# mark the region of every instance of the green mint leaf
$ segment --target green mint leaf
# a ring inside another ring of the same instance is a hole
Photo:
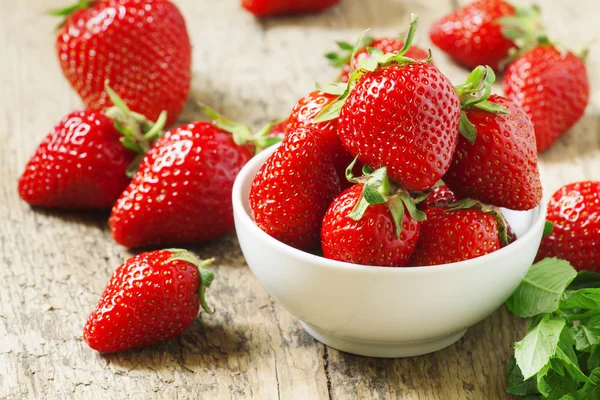
[[[568,287],[568,290],[578,290],[584,288],[600,288],[600,273],[593,272],[587,271],[579,271],[576,278],[574,279]]]
[[[539,394],[539,391],[537,389],[537,382],[535,377],[529,378],[528,380],[524,380],[523,375],[520,369],[517,364],[514,356],[511,356],[509,360],[509,369],[508,384],[507,393],[517,396],[524,396],[528,395]]]
[[[568,291],[564,293],[560,302],[560,307],[563,309],[577,309],[596,310],[600,310],[600,288],[585,288],[575,291]]]
[[[572,379],[570,375],[559,373],[560,369],[556,363],[552,363],[547,365],[537,376],[537,385],[538,389],[542,395],[550,400],[557,400],[562,398],[562,397],[579,389],[580,385],[576,380]]]
[[[599,343],[598,335],[600,337],[600,331],[595,329],[600,327],[595,327],[591,328],[584,324],[580,324],[570,328],[574,338],[577,351],[591,351],[591,347]]]
[[[561,332],[565,326],[565,320],[556,318],[545,318],[519,342],[515,343],[515,356],[517,364],[521,370],[525,380],[535,375],[547,365],[552,357],[555,355]]]
[[[583,387],[575,392],[567,394],[560,399],[563,400],[595,400],[600,399],[600,368],[595,368],[591,373],[589,377],[591,381],[586,383]]]
[[[506,303],[507,306],[512,313],[519,317],[530,317],[538,314],[554,312],[558,308],[560,299],[563,294],[565,289],[576,276],[576,272],[572,266],[566,261],[553,258],[546,258],[532,266],[523,280],[516,290]]]
[[[598,368],[600,368],[600,345],[595,345],[591,347],[591,351],[589,357],[587,361],[587,366],[589,370],[594,370]]]
[[[477,136],[477,131],[475,127],[469,120],[465,112],[461,111],[460,115],[459,130],[462,135],[472,144],[474,144]]]
[[[543,238],[544,238],[552,233],[554,226],[554,224],[553,223],[549,221],[545,221],[545,223],[543,233]]]
[[[567,373],[575,380],[579,382],[590,382],[589,378],[581,371],[578,362],[578,358],[573,348],[575,344],[574,340],[569,329],[563,329],[560,335],[559,341],[556,352],[555,359],[553,361],[553,365],[558,364],[558,362],[562,363]]]

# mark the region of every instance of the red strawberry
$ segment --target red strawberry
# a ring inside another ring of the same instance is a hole
[[[340,183],[327,148],[327,142],[318,127],[308,125],[288,128],[286,137],[279,148],[272,154],[259,171],[253,181],[249,196],[250,207],[255,221],[262,230],[277,239],[291,246],[301,249],[308,249],[318,246],[321,226],[322,218],[330,203],[340,193]]]
[[[77,5],[56,12],[54,14],[68,16],[57,34],[56,47],[61,66],[66,77],[88,108],[99,110],[111,104],[103,89],[104,81],[110,81],[115,90],[134,111],[142,113],[152,120],[156,120],[163,109],[168,113],[167,125],[176,121],[186,102],[191,80],[191,47],[184,19],[175,5],[168,0],[104,0],[98,1],[80,0]]]
[[[376,59],[361,60],[361,68],[355,76],[360,76],[354,85],[354,79],[349,83],[351,90],[341,95],[339,99],[322,112],[314,121],[321,122],[337,116],[342,102],[339,118],[339,133],[342,143],[351,154],[358,157],[360,161],[374,169],[385,166],[390,177],[408,190],[424,190],[433,186],[442,176],[449,166],[456,146],[460,113],[459,99],[449,80],[434,66],[426,62],[414,62],[403,57],[403,51],[396,54],[378,54]],[[416,29],[417,18],[414,14],[406,43],[409,48]]]
[[[492,208],[480,204],[474,207],[475,202],[465,199],[464,208],[456,209],[430,208],[425,211],[427,218],[421,225],[421,236],[410,262],[410,266],[424,266],[437,265],[457,262],[475,258],[495,251],[508,243],[506,224],[500,213]]]
[[[369,180],[354,185],[346,190],[332,202],[323,219],[321,234],[323,253],[326,258],[365,265],[378,266],[401,267],[406,265],[417,243],[420,230],[418,219],[422,220],[425,215],[416,209],[409,195],[387,179],[385,167],[364,177]],[[409,209],[415,216],[409,215]],[[362,182],[357,178],[354,182]]]
[[[147,154],[128,188],[123,193],[113,208],[109,223],[113,237],[117,243],[129,247],[195,244],[217,237],[234,229],[231,196],[233,183],[239,171],[252,156],[251,151],[238,138],[210,123],[197,122],[181,126],[166,133]],[[236,144],[235,139],[241,144]]]
[[[547,220],[554,225],[551,233],[542,240],[537,257],[538,260],[547,257],[556,257],[567,260],[578,270],[584,270],[597,271],[600,267],[600,181],[583,181],[569,184],[561,188],[553,195],[548,204]]]
[[[479,65],[488,65],[497,71],[501,61],[507,58],[510,49],[515,46],[512,40],[504,36],[500,18],[515,15],[516,11],[512,5],[502,0],[478,0],[452,12],[433,24],[430,33],[430,40],[459,63],[471,69]]]
[[[503,97],[495,95],[489,97],[490,85],[494,79],[493,71],[489,68],[479,67],[468,77],[467,84],[457,87],[464,110],[461,119],[461,133],[452,163],[443,180],[450,188],[461,197],[470,197],[492,205],[518,210],[527,210],[537,206],[542,197],[542,188],[537,163],[537,157],[533,127],[525,112],[519,106]],[[482,94],[478,95],[482,81],[485,88]]]
[[[590,86],[584,61],[571,52],[562,53],[552,45],[547,43],[538,46],[526,52],[510,64],[504,77],[504,90],[508,98],[521,106],[530,117],[534,127],[538,151],[542,152],[549,148],[557,139],[574,125],[583,115],[589,100]]]
[[[200,304],[206,312],[212,313],[205,300],[205,291],[211,284],[214,278],[213,273],[203,267],[210,264],[213,260],[201,261],[185,250],[174,249],[148,252],[132,257],[116,269],[94,310],[89,317],[83,332],[84,339],[92,349],[105,353],[111,353],[144,346],[173,338],[181,334],[196,319]]]
[[[459,200],[459,197],[445,185],[443,184],[433,188],[429,194],[419,205],[419,209],[424,210],[428,208],[437,208],[442,207]]]
[[[361,48],[357,50],[353,58],[353,69],[359,69],[359,60],[374,58],[369,53],[368,48],[380,49],[383,54],[392,53],[396,53],[404,48],[404,43],[401,39],[394,37],[382,37],[377,39],[371,38],[367,38],[360,43]],[[337,68],[343,67],[339,81],[345,83],[349,81],[352,69],[350,63],[351,55],[353,48],[351,44],[343,42],[338,42],[341,51],[340,54],[333,52],[325,54],[330,61],[331,65]],[[429,53],[420,47],[413,45],[406,52],[403,56],[419,60],[427,60],[429,57]]]
[[[287,131],[292,132],[299,127],[304,126],[311,126],[316,127],[307,132],[318,132],[322,139],[318,139],[325,145],[325,150],[331,158],[343,188],[349,186],[345,176],[345,172],[347,167],[352,161],[354,157],[344,148],[338,135],[338,120],[334,119],[319,123],[314,123],[315,117],[326,107],[336,100],[338,96],[317,90],[310,93],[299,100],[295,105],[292,110],[288,120]]]
[[[242,6],[251,13],[259,17],[281,14],[294,14],[319,12],[331,7],[339,2],[339,0],[264,0],[242,0]]]
[[[154,138],[160,135],[165,121],[165,114],[154,126],[140,115],[134,116],[112,91],[112,97],[118,106],[105,111],[96,111],[87,109],[73,112],[64,117],[39,146],[27,166],[19,181],[18,188],[21,198],[31,205],[36,206],[69,209],[103,209],[111,207],[130,181],[127,173],[128,167],[137,168],[136,155],[145,152]]]

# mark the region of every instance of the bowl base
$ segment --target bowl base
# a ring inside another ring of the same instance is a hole
[[[314,338],[323,344],[341,351],[363,356],[383,358],[397,358],[417,356],[434,352],[450,346],[459,340],[466,333],[466,329],[461,331],[437,338],[428,340],[408,342],[377,342],[365,341],[342,337],[337,336],[327,333],[304,322],[300,321],[305,330]]]

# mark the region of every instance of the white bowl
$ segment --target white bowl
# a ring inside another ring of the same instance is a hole
[[[233,188],[233,205],[236,228],[239,242],[249,267],[262,285],[284,308],[299,318],[306,331],[322,343],[345,352],[374,357],[406,357],[430,353],[449,346],[461,338],[469,327],[484,319],[503,304],[520,283],[534,260],[542,235],[545,218],[545,208],[539,206],[527,212],[507,211],[505,216],[519,237],[517,241],[493,253],[474,259],[446,265],[396,268],[364,266],[331,260],[295,249],[273,238],[257,227],[251,216],[248,199],[251,183],[258,170],[276,148],[269,148],[253,158],[239,173]]]

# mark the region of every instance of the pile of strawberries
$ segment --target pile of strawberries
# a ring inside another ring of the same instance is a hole
[[[580,118],[590,95],[584,62],[571,52],[563,53],[535,30],[538,11],[519,10],[499,0],[478,1],[444,18],[431,29],[432,41],[462,64],[474,68],[464,84],[455,86],[433,65],[430,53],[412,45],[417,20],[414,16],[407,38],[360,38],[355,46],[339,43],[345,54],[327,54],[332,63],[343,68],[339,83],[321,85],[298,102],[286,120],[273,122],[257,133],[203,106],[212,122],[194,122],[167,130],[177,119],[187,101],[191,78],[191,46],[184,19],[176,6],[167,0],[80,0],[77,4],[54,13],[65,18],[58,32],[56,45],[60,67],[86,107],[67,114],[39,145],[19,181],[19,195],[32,206],[90,211],[113,208],[108,222],[114,241],[129,248],[194,245],[233,230],[231,191],[238,172],[254,154],[284,139],[254,178],[249,198],[254,219],[261,229],[281,241],[302,250],[321,252],[327,258],[367,265],[386,266],[431,265],[462,261],[492,252],[517,239],[498,208],[529,210],[539,203],[542,192],[537,165],[537,151],[543,151]],[[93,348],[106,353],[142,346],[177,336],[196,318],[200,307],[211,313],[204,296],[214,277],[207,267],[213,260],[201,261],[184,249],[170,249],[140,253],[117,268],[84,329],[84,339]],[[553,196],[549,217],[555,229],[543,242],[539,257],[553,255],[567,258],[580,251],[576,266],[590,269],[599,263],[600,184],[589,182],[566,187]],[[335,0],[294,3],[275,0],[243,0],[242,5],[257,16],[323,10],[339,1]],[[491,83],[506,63],[505,97],[491,94]]]
[[[250,193],[250,206],[257,225],[276,239],[302,250],[322,252],[326,258],[367,265],[400,267],[444,264],[471,259],[494,251],[517,239],[498,209],[529,210],[541,202],[542,190],[537,164],[537,152],[547,148],[582,116],[589,97],[589,86],[583,61],[572,53],[560,53],[538,27],[539,9],[520,10],[503,1],[477,1],[445,17],[431,28],[431,40],[462,64],[474,68],[464,84],[454,86],[432,63],[431,55],[411,43],[417,26],[414,15],[406,40],[389,37],[377,38],[359,38],[355,46],[340,42],[341,54],[326,54],[334,66],[343,67],[339,84],[321,85],[297,104],[290,117],[283,142],[256,175]],[[506,96],[491,94],[491,83],[506,64],[508,68],[504,79]]]

